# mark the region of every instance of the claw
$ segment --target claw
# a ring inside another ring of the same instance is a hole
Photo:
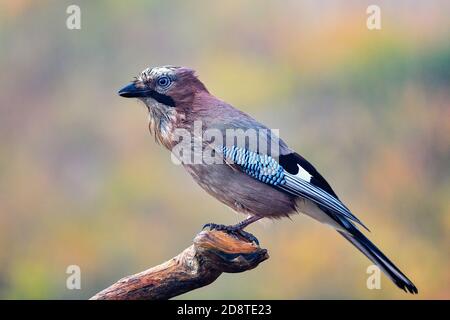
[[[211,228],[212,223],[211,225],[211,223],[209,223],[205,224],[202,228],[203,231],[205,228]]]
[[[205,228],[209,228],[211,230],[227,230],[227,226],[220,224],[210,223],[208,223],[204,225],[202,229],[203,231]]]
[[[250,242],[254,242],[255,244],[259,246],[259,242],[257,238],[252,234],[243,230],[238,230],[239,234],[244,238]]]

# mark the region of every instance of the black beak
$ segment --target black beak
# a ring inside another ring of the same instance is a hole
[[[150,91],[149,89],[143,88],[139,88],[132,82],[127,85],[118,91],[118,94],[122,97],[129,98],[133,98],[144,97],[148,95]]]

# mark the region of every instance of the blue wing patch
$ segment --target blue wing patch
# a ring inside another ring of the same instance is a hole
[[[285,171],[277,161],[270,156],[266,155],[261,155],[255,152],[233,146],[229,148],[223,145],[223,154],[226,159],[240,166],[243,172],[262,182],[276,186],[285,184]]]

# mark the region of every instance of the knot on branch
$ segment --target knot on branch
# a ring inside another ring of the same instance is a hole
[[[256,244],[239,239],[225,232],[212,230],[213,231],[201,231],[194,239],[194,247],[200,261],[202,261],[202,266],[226,273],[237,273],[246,271],[255,268],[261,262],[265,260],[269,257],[266,249],[262,249]]]

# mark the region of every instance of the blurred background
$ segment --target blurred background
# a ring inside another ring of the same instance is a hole
[[[448,1],[151,1],[0,1],[0,299],[85,299],[124,276],[140,271],[169,259],[187,247],[205,222],[232,224],[240,218],[200,189],[182,168],[171,163],[169,152],[155,144],[147,129],[147,113],[140,102],[119,98],[116,91],[147,66],[171,64],[193,67],[212,93],[245,111],[273,128],[278,128],[285,141],[315,164],[356,215],[372,230],[370,237],[419,287],[419,296],[403,294],[383,274],[381,290],[368,290],[366,269],[371,263],[338,234],[304,216],[249,227],[272,257],[254,270],[241,274],[224,274],[214,283],[179,298],[238,298],[267,299],[353,298],[450,299],[450,26]],[[382,30],[369,31],[366,26],[366,8],[372,3],[381,7]],[[66,267],[75,264],[81,267],[81,290],[66,289]],[[81,30],[66,29],[67,7],[73,3],[81,7]]]

